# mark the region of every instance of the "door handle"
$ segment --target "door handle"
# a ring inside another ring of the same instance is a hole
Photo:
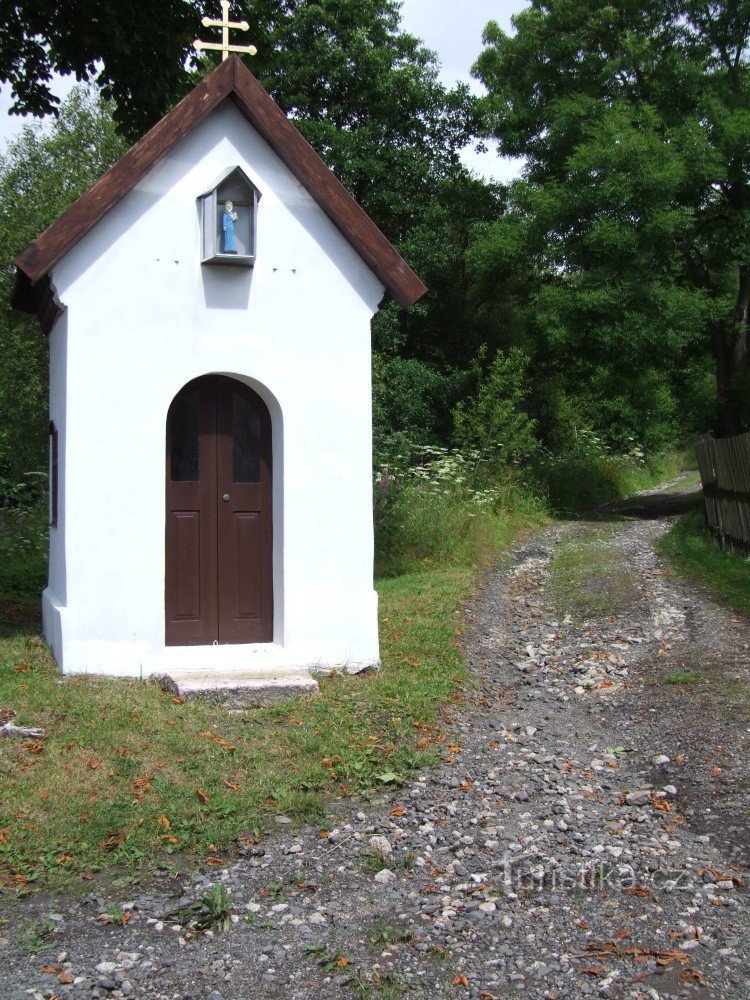
[[[230,499],[230,495],[228,494],[224,494],[222,498],[224,502],[228,502]]]

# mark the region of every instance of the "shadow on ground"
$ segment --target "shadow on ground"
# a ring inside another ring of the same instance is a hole
[[[702,501],[701,487],[697,486],[687,491],[638,495],[612,501],[601,505],[585,513],[582,517],[628,517],[651,520],[681,515],[695,509]]]

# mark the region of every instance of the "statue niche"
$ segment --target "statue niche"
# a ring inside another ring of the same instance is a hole
[[[256,227],[259,192],[240,167],[229,167],[209,190],[200,196],[201,214],[202,263],[250,267],[254,264],[256,253]]]

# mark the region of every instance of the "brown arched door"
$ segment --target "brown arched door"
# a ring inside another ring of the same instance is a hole
[[[197,645],[268,642],[273,640],[271,422],[267,407],[254,390],[226,376],[210,375],[192,381],[181,390],[170,406],[167,423],[166,488],[166,645]]]

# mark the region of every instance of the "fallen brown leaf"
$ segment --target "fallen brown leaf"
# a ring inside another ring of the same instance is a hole
[[[682,971],[679,981],[680,986],[689,983],[696,983],[703,987],[707,987],[708,984],[703,975],[697,970],[688,968]]]
[[[624,895],[636,896],[644,898],[652,898],[652,891],[646,886],[640,885],[635,885],[624,890]]]
[[[653,807],[659,811],[668,812],[673,812],[673,807],[666,799],[653,794],[651,797],[651,803]]]

